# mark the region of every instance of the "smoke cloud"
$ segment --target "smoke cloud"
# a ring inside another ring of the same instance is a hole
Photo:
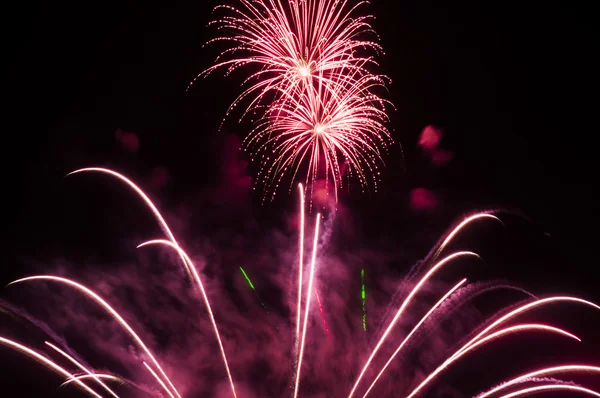
[[[244,398],[285,396],[291,393],[295,373],[294,356],[298,260],[298,219],[295,211],[289,211],[281,225],[265,227],[254,217],[247,200],[252,184],[244,162],[234,154],[235,141],[230,141],[224,157],[222,185],[202,192],[165,215],[183,248],[189,253],[201,277],[212,307],[239,396]],[[301,397],[346,396],[370,353],[402,302],[417,282],[428,260],[402,270],[390,269],[400,254],[372,249],[339,241],[334,236],[352,237],[357,224],[349,210],[343,204],[321,195],[317,204],[324,217],[318,245],[315,291],[319,296],[323,310],[312,295],[305,353],[301,375]],[[64,264],[54,269],[43,268],[38,271],[70,278],[86,285],[114,306],[153,352],[182,396],[230,397],[231,393],[223,363],[204,302],[171,248],[153,246],[136,249],[135,258],[121,261],[116,257],[114,264]],[[11,301],[23,302],[23,309],[9,308],[37,326],[46,337],[95,369],[113,372],[137,383],[139,388],[129,388],[125,396],[160,396],[164,393],[142,365],[148,358],[123,329],[91,300],[67,287],[40,281],[11,287]],[[393,396],[409,391],[446,357],[457,341],[465,337],[485,318],[468,300],[493,287],[486,285],[474,285],[459,290],[436,312],[393,363],[372,394],[376,396]],[[400,342],[427,311],[460,278],[459,273],[450,271],[445,277],[425,285],[378,354],[359,389],[363,391]],[[305,244],[305,289],[308,285],[308,272],[317,208],[307,214]],[[442,381],[426,396],[461,396]],[[231,220],[233,213],[236,222],[224,229],[217,224],[220,219]],[[365,272],[366,297],[363,304],[361,270]],[[254,288],[244,278],[239,267],[244,268]],[[363,317],[366,313],[367,331],[363,327]]]

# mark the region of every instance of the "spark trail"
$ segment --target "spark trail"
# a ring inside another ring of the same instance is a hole
[[[312,254],[309,279],[304,316],[302,335],[297,363],[296,376],[294,391],[294,398],[297,398],[299,389],[299,385],[305,344],[308,321],[313,285],[315,269],[316,258],[318,243],[319,224],[321,215],[317,213],[315,224],[315,228]]]
[[[361,271],[361,289],[362,311],[362,325],[365,332],[367,329],[367,322],[366,303],[366,292],[364,276],[365,278],[365,272],[363,268]]]
[[[254,291],[262,307],[265,308],[265,306],[261,299],[260,298],[257,291],[254,286],[249,277],[243,268],[240,266],[239,268],[251,289]]]
[[[60,354],[66,358],[76,366],[83,371],[90,377],[106,390],[109,394],[116,398],[119,398],[117,394],[108,387],[100,378],[93,374],[93,372],[88,369],[75,359],[68,354],[51,343],[47,341],[44,343]]]
[[[408,305],[419,290],[435,272],[453,259],[465,256],[472,256],[478,258],[480,257],[472,252],[458,252],[448,256],[439,262],[425,275],[413,289],[403,303],[390,323],[370,355],[365,364],[349,394],[348,398],[351,398],[355,392],[363,376],[377,353],[392,330],[394,326]]]
[[[122,382],[123,381],[119,378],[115,376],[109,374],[105,374],[95,373],[97,374],[89,375],[90,374],[75,376],[73,378],[66,381],[59,386],[59,388],[61,388],[70,384],[73,382],[87,379],[91,378],[93,379],[97,378],[100,379],[104,379],[112,381]]]
[[[325,315],[321,301],[317,290],[315,290],[315,294],[319,308],[323,322],[328,338],[330,339],[331,337],[330,333],[329,328],[326,321]]]
[[[539,299],[533,297],[534,301],[522,304],[502,315],[492,317],[489,324],[479,331],[435,369],[414,389],[404,396],[409,398],[424,392],[440,373],[461,359],[485,345],[515,334],[532,331],[548,333],[580,341],[574,334],[550,325],[522,323],[507,325],[509,321],[525,313],[549,304],[564,303],[578,304],[600,311],[600,306],[587,300],[568,296],[555,296]],[[299,255],[297,305],[295,331],[291,327],[290,332],[295,338],[292,359],[295,372],[293,376],[293,397],[298,398],[303,374],[312,358],[306,354],[307,340],[311,339],[308,329],[308,319],[313,313],[312,298],[314,294],[323,315],[321,301],[314,286],[316,271],[321,216],[317,215],[315,222],[312,252],[307,281],[303,284],[304,218],[304,190],[301,184],[299,190],[300,196]],[[476,253],[465,251],[453,252],[438,260],[439,255],[450,246],[452,240],[472,222],[480,219],[501,220],[492,214],[480,213],[466,218],[445,237],[424,263],[427,267],[423,275],[411,289],[371,353],[355,383],[350,395],[354,394],[367,369],[401,317],[408,311],[408,307],[426,284],[451,263],[462,258],[480,259]],[[533,393],[552,392],[576,392],[600,397],[600,393],[589,388],[576,386],[565,381],[553,379],[536,379],[539,377],[565,373],[600,373],[600,367],[591,365],[559,365],[542,368],[513,378],[476,397],[485,398],[502,394],[504,398],[511,398]],[[37,281],[52,282],[76,290],[108,313],[128,334],[143,351],[142,357],[135,355],[131,358],[144,368],[160,388],[164,395],[173,398],[179,394],[146,344],[125,320],[125,316],[121,315],[99,295],[84,285],[67,278],[49,275],[38,275],[18,279],[8,285]],[[83,391],[97,398],[102,396],[87,385],[92,381],[116,398],[116,394],[102,380],[124,380],[123,377],[106,373],[97,373],[50,342],[45,343],[86,374],[74,374],[36,351],[6,338],[0,336],[0,344],[13,349],[34,359],[65,378],[64,386],[73,383]],[[104,172],[115,176],[135,190],[152,210],[169,239],[156,239],[145,242],[137,246],[162,245],[176,251],[191,279],[202,295],[219,343],[221,341],[214,316],[197,270],[189,256],[175,240],[162,216],[141,189],[122,175],[107,169],[84,169]],[[467,286],[466,279],[462,279],[435,304],[411,330],[371,383],[363,398],[371,392],[390,364],[434,312],[447,318],[450,314],[442,311],[444,303],[449,302],[459,288]],[[236,394],[222,344],[219,347],[228,372],[232,393]],[[366,299],[363,269],[361,275],[361,299]],[[506,389],[522,384],[522,389],[510,392]],[[533,386],[523,384],[541,381],[548,384]],[[326,272],[323,272],[322,283],[327,284]],[[486,291],[478,287],[474,293]],[[256,291],[251,281],[247,278],[249,285]],[[304,313],[302,307],[304,297]]]
[[[66,370],[47,358],[28,347],[6,338],[0,336],[0,344],[4,345],[30,357],[44,365],[55,372],[70,379],[76,378]],[[80,380],[75,380],[76,384],[81,388],[96,398],[103,398]]]
[[[441,304],[457,290],[461,286],[468,280],[464,279],[461,281],[451,289],[433,306],[411,331],[404,340],[403,340],[379,373],[363,396],[365,398],[373,388],[377,382],[381,377],[387,368],[397,355],[403,347],[410,339],[417,330]]]
[[[171,245],[175,248],[181,259],[188,274],[197,285],[200,290],[212,324],[213,328],[221,353],[224,364],[229,380],[233,396],[237,397],[233,380],[229,367],[226,355],[219,332],[210,304],[200,277],[194,265],[185,252],[179,246],[175,238],[163,217],[154,204],[141,188],[123,175],[112,170],[103,168],[84,168],[75,171],[67,175],[67,176],[79,173],[88,172],[97,172],[107,174],[115,178],[129,186],[143,201],[151,211],[157,220],[161,228],[168,238]],[[171,388],[179,398],[182,398],[172,383],[159,366],[155,363],[159,371]]]
[[[296,357],[299,353],[300,335],[301,309],[302,297],[303,275],[304,233],[305,214],[304,193],[302,184],[299,184],[298,187],[300,199],[300,207],[299,240],[298,283],[296,318],[296,332],[295,343]]]
[[[477,396],[476,398],[485,398],[516,384],[526,381],[529,379],[537,377],[569,372],[578,373],[597,373],[600,377],[600,367],[584,365],[564,365],[562,366],[556,366],[542,369],[519,376],[504,383],[488,391]]]
[[[482,340],[486,338],[485,336],[495,328],[508,320],[529,310],[542,305],[561,301],[579,303],[600,310],[600,306],[586,300],[573,297],[563,296],[558,296],[537,300],[531,303],[522,306],[512,311],[498,319],[473,338],[456,352],[434,371],[409,394],[407,398],[410,398],[419,392],[430,381],[438,374],[444,370],[465,352],[477,344]]]
[[[74,288],[90,298],[105,310],[126,330],[138,345],[148,356],[164,378],[170,384],[172,384],[153,355],[143,341],[117,311],[112,308],[108,303],[94,292],[81,284],[65,278],[48,275],[39,275],[19,279],[12,282],[8,285],[40,280],[45,281],[56,282],[60,284]],[[167,387],[166,392],[170,395],[172,394]]]

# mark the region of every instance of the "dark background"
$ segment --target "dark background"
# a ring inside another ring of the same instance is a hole
[[[488,247],[496,273],[541,293],[569,292],[600,302],[596,261],[597,227],[597,150],[598,36],[592,10],[552,0],[536,6],[519,2],[460,2],[438,7],[425,2],[375,0],[367,9],[377,16],[374,26],[387,53],[381,60],[383,72],[393,79],[389,94],[398,110],[390,114],[393,137],[402,144],[391,150],[380,194],[344,194],[342,201],[356,216],[368,242],[384,239],[410,251],[408,259],[422,258],[447,226],[463,214],[476,209],[499,208],[518,209],[531,218],[531,222],[515,221],[497,244]],[[217,128],[228,106],[238,93],[243,73],[225,79],[218,72],[186,93],[187,83],[214,60],[218,49],[201,47],[216,32],[206,27],[214,1],[154,4],[126,0],[121,2],[35,2],[2,11],[3,69],[3,213],[9,216],[5,226],[1,282],[31,272],[33,262],[52,261],[62,255],[80,259],[88,248],[105,261],[115,249],[110,243],[92,242],[80,237],[120,216],[111,216],[128,198],[116,203],[105,198],[122,193],[97,179],[94,183],[65,183],[62,176],[79,166],[101,165],[117,168],[144,184],[157,166],[168,170],[169,184],[152,192],[167,211],[202,190],[219,184],[222,153],[229,133],[242,138],[248,126],[236,126],[233,118],[220,133]],[[445,132],[441,146],[455,154],[452,162],[439,169],[430,166],[416,145],[422,128],[433,124]],[[296,203],[284,193],[265,206],[253,195],[251,211],[262,225],[279,225],[282,211],[291,211]],[[417,214],[408,207],[409,192],[417,187],[424,187],[439,196],[441,206],[427,214]],[[141,145],[135,155],[122,150],[114,136],[118,128],[135,133]],[[30,364],[3,350],[2,357],[11,358],[24,373],[32,370]],[[20,373],[13,370],[7,378],[18,378]],[[145,227],[152,224],[146,219],[138,221]],[[36,379],[41,372],[34,371],[28,374]],[[42,382],[54,387],[54,378]],[[228,220],[228,225],[235,229],[236,221]]]

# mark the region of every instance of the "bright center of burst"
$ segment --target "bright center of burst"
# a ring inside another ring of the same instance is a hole
[[[325,130],[324,126],[320,125],[316,125],[314,128],[314,133],[318,135],[324,134]]]
[[[301,66],[298,68],[300,76],[305,77],[311,76],[310,75],[310,70],[308,66],[304,65],[305,66]]]

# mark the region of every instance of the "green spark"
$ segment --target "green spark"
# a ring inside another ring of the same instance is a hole
[[[248,276],[244,269],[241,266],[239,267],[242,273],[249,285],[255,293],[260,303],[263,308],[266,308],[265,304],[262,301],[258,293],[258,292]]]
[[[250,279],[242,267],[241,266],[239,267],[244,276],[248,283],[251,288],[256,291],[256,290]]]
[[[365,273],[363,268],[361,271],[361,280],[362,290],[361,288],[362,308],[363,312],[362,319],[363,328],[366,332],[367,328],[367,324],[366,322],[367,318],[366,309],[366,289],[364,279],[364,277]]]

